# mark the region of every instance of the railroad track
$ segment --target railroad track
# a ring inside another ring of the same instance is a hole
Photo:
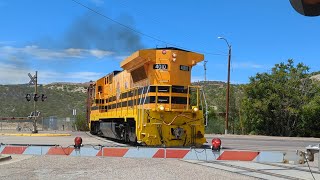
[[[92,137],[90,138],[94,138],[100,141],[108,143],[107,145],[102,145],[105,147],[130,147],[130,144],[125,144],[117,142],[113,140],[108,139],[104,137],[99,137],[91,134],[87,132],[85,132],[87,136]]]
[[[245,175],[256,178],[269,180],[278,179],[299,180],[303,180],[308,179],[313,180],[320,179],[320,172],[318,171],[312,170],[312,175],[309,170],[299,168],[294,166],[290,166],[270,163],[243,162],[237,161],[199,161],[187,160],[183,160],[183,161],[204,166],[222,170],[239,174]]]

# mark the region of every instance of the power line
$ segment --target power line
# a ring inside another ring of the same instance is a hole
[[[182,49],[189,50],[191,49],[189,49],[179,45],[168,42],[152,36],[142,32],[124,24],[109,17],[84,4],[80,3],[79,1],[73,0],[72,1],[85,8],[100,16],[113,22],[136,33],[149,38],[165,44],[171,45]],[[210,52],[202,51],[197,51],[197,52],[205,54],[221,56],[227,56],[224,54],[214,53]]]
[[[146,14],[142,13],[146,11],[141,11],[141,9],[137,10],[138,9],[134,9],[130,6],[128,6],[126,2],[129,2],[126,0],[121,0],[119,1],[120,3],[118,4],[121,4],[126,7],[134,10],[134,12],[143,16],[146,16],[144,15]],[[224,52],[220,50],[215,49],[217,50],[214,51],[218,51],[221,53],[215,53],[209,52],[209,54],[222,55],[220,56],[225,55],[225,56],[229,55]],[[158,18],[153,17],[151,16],[147,16],[155,22],[159,24],[161,24],[161,23]],[[185,32],[182,33],[188,37],[186,38],[190,38],[193,36]],[[204,44],[202,43],[202,45],[206,45]],[[198,50],[197,52],[199,52]],[[206,54],[205,52],[204,54]]]

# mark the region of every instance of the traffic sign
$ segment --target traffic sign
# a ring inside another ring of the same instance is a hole
[[[73,109],[73,116],[76,116],[76,109]]]
[[[30,79],[29,84],[30,85],[35,85],[36,83],[36,79],[37,79],[36,75],[32,76],[29,72],[28,75]]]

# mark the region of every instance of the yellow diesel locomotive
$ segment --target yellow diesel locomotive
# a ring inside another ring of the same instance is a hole
[[[206,105],[204,94],[200,86],[191,86],[191,68],[204,59],[204,55],[193,52],[171,47],[166,48],[145,49],[137,51],[121,62],[122,71],[114,71],[92,83],[88,89],[88,104],[87,115],[90,131],[93,134],[100,135],[111,138],[118,139],[125,142],[135,142],[143,145],[150,146],[182,147],[183,146],[200,146],[207,141],[204,136],[204,131],[206,123],[206,112],[204,112]]]

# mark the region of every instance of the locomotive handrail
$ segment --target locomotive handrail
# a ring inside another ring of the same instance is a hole
[[[149,92],[150,86],[150,84],[147,88],[146,93],[141,93],[143,94],[141,95],[146,94]],[[144,100],[142,105],[144,105],[146,100],[147,95],[145,95]]]
[[[137,92],[137,96],[139,99],[139,104],[137,106],[138,117],[137,121],[138,121],[137,125],[138,123],[138,129],[141,129],[141,113],[139,108],[138,110],[138,107],[141,107],[142,96],[144,91],[145,86],[144,88],[143,86],[142,91],[141,95],[140,96],[139,93],[139,87]],[[141,99],[140,97],[141,96]]]
[[[187,110],[189,110],[189,107],[191,104],[189,100],[190,96],[190,89],[195,88],[196,90],[196,106],[199,107],[199,98],[200,100],[199,96],[200,92],[199,94],[199,88],[200,90],[201,86],[188,86],[187,101]]]
[[[150,84],[147,88],[146,93],[143,93],[142,94],[143,97],[143,94],[146,94],[144,96],[144,100],[142,106],[142,124],[144,124],[144,106],[147,96],[148,91],[149,93],[150,86]]]

